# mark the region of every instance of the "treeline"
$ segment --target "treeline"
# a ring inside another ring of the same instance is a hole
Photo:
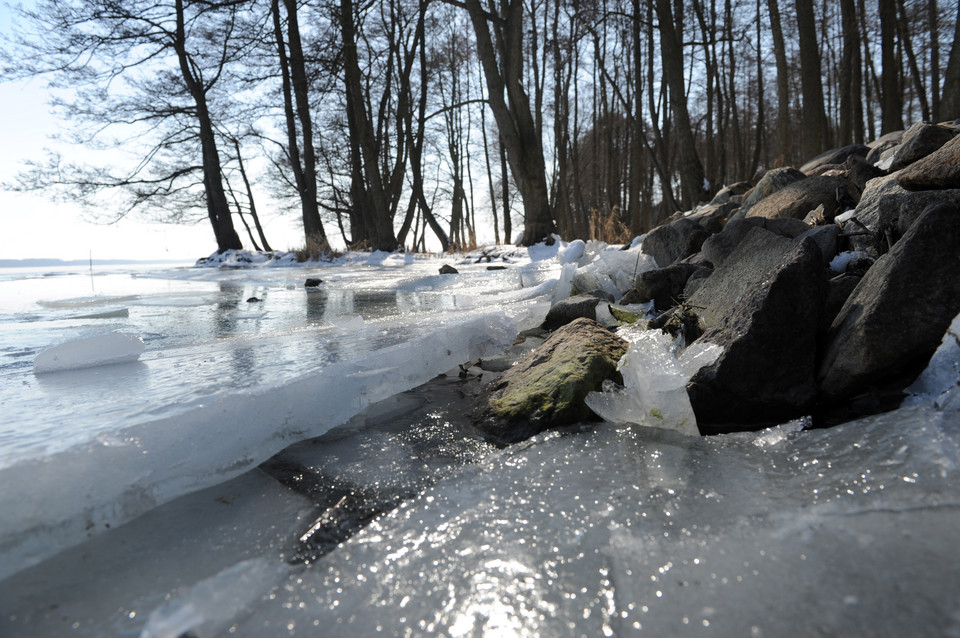
[[[493,0],[214,0],[44,1],[20,12],[19,32],[2,50],[5,78],[48,76],[58,110],[73,123],[72,138],[87,150],[77,162],[55,154],[27,168],[16,187],[51,190],[122,215],[144,208],[169,221],[186,220],[205,210],[221,251],[242,246],[234,219],[241,220],[253,248],[270,249],[257,215],[254,184],[266,186],[270,200],[300,211],[307,248],[323,249],[335,236],[351,247],[425,249],[430,235],[446,250],[474,245],[481,230],[492,226],[495,242],[513,240],[515,218],[522,222],[522,243],[531,244],[556,231],[566,237],[590,237],[602,219],[630,233],[641,233],[672,213],[706,201],[719,187],[765,168],[794,164],[835,146],[867,141],[903,127],[904,121],[953,119],[960,116],[960,41],[957,5],[930,0],[841,0],[837,3],[808,0]]]

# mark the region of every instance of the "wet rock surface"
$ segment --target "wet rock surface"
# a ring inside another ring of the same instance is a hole
[[[621,380],[616,364],[626,351],[626,342],[595,321],[580,318],[558,329],[533,352],[499,377],[492,386],[490,396],[481,402],[481,412],[478,416],[478,427],[499,441],[518,441],[547,428],[595,418],[583,400],[589,392],[599,390],[604,380]]]

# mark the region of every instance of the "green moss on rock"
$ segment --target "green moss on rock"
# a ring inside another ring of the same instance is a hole
[[[573,423],[595,417],[583,401],[589,392],[599,390],[604,380],[608,379],[623,382],[616,365],[627,349],[627,343],[594,320],[580,318],[555,331],[540,347],[519,363],[501,375],[489,400],[489,410],[483,426],[501,438],[515,440],[550,427]],[[522,422],[518,429],[512,426]]]

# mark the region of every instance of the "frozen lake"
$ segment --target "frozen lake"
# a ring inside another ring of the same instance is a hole
[[[508,257],[507,270],[487,270],[487,264],[456,264],[460,275],[439,276],[440,261],[380,254],[317,267],[201,268],[116,267],[92,276],[83,268],[52,273],[0,270],[0,606],[1,636],[441,635],[454,636],[790,635],[960,636],[960,559],[955,549],[960,519],[960,401],[956,384],[960,347],[947,340],[909,403],[898,411],[825,430],[805,430],[804,419],[757,433],[702,438],[636,425],[602,423],[547,433],[501,450],[474,436],[466,413],[482,380],[437,374],[509,349],[518,331],[540,322],[554,294],[564,294],[572,269],[547,252]],[[42,349],[118,332],[142,337],[144,349],[135,362],[36,374],[32,364]],[[581,273],[605,261],[606,285],[623,278],[609,264],[634,269],[631,253],[598,253],[596,245],[580,261]],[[305,290],[306,277],[323,278],[320,291]]]

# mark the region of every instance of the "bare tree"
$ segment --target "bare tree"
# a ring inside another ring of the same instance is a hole
[[[71,97],[57,101],[54,106],[79,125],[74,140],[91,148],[139,148],[140,158],[132,169],[113,170],[80,164],[65,165],[52,157],[56,172],[34,171],[29,185],[39,188],[51,186],[62,188],[71,195],[93,203],[102,192],[119,189],[127,194],[126,205],[117,212],[117,218],[139,208],[161,209],[175,201],[178,207],[203,201],[220,251],[241,247],[222,180],[222,167],[210,97],[228,71],[228,66],[242,54],[234,36],[240,12],[249,4],[246,0],[153,2],[149,1],[120,2],[109,0],[55,2],[46,0],[20,12],[37,33],[19,37],[15,51],[4,52],[7,77],[48,76],[52,88],[72,88]],[[202,184],[202,196],[195,191]]]
[[[520,192],[524,209],[524,231],[521,244],[531,245],[542,240],[555,230],[549,199],[542,142],[531,110],[529,98],[524,88],[523,59],[524,9],[522,0],[499,0],[496,6],[484,7],[479,0],[466,0],[462,5],[467,9],[473,25],[477,43],[477,51],[483,67],[490,106],[497,124],[512,176]]]

